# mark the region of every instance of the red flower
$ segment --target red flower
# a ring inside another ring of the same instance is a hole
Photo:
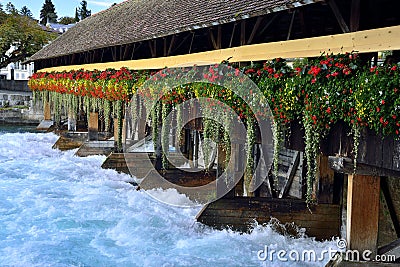
[[[331,74],[331,76],[335,77],[340,74],[337,72],[335,72]]]
[[[392,115],[392,117],[394,120],[398,117],[396,115]]]
[[[385,100],[382,100],[381,103],[383,106],[385,104]]]
[[[329,106],[326,110],[326,111],[329,115],[331,112],[331,108]]]
[[[377,112],[380,112],[380,108],[378,106],[376,109]]]
[[[391,70],[393,71],[397,70],[397,65],[393,65],[395,66],[392,66]]]

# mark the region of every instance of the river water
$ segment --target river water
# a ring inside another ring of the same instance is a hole
[[[335,247],[336,241],[317,242],[307,237],[296,239],[277,234],[268,226],[259,226],[250,234],[242,234],[226,230],[218,231],[195,222],[195,217],[201,207],[182,208],[161,203],[155,200],[142,191],[137,191],[128,182],[132,179],[127,175],[119,174],[112,170],[105,170],[100,168],[105,156],[93,156],[85,158],[74,157],[74,151],[62,152],[51,148],[57,139],[55,134],[26,132],[22,129],[2,127],[0,134],[0,266],[160,266],[322,266],[329,260],[326,256],[322,261],[292,261],[284,262],[276,258],[263,261],[258,258],[258,252],[266,248],[277,250],[314,250],[317,254],[324,250]],[[184,196],[171,190],[160,192],[164,198],[177,204],[185,204],[189,200]]]

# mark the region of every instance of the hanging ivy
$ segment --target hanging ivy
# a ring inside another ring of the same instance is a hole
[[[116,102],[116,108],[117,126],[117,150],[118,152],[122,152],[123,150],[123,139],[122,141],[123,133],[123,118],[124,106],[124,102],[120,100],[119,100],[117,101]]]
[[[247,195],[247,196],[251,196],[252,194],[252,185],[251,183],[254,171],[254,147],[256,138],[255,137],[255,121],[253,117],[249,116],[248,115],[246,122],[247,133],[246,138],[246,144],[247,150],[246,148],[247,153],[246,158],[246,165],[244,177],[244,182]]]
[[[154,148],[156,151],[158,147],[159,148],[160,141],[159,130],[160,124],[161,106],[162,105],[161,102],[157,102],[153,107],[151,111],[151,115],[152,131],[152,136]]]
[[[166,102],[162,103],[162,117],[161,119],[163,123],[162,123],[161,130],[161,136],[162,156],[162,165],[163,169],[168,169],[168,165],[169,165],[167,157],[169,149],[169,141],[170,127],[171,126],[166,123],[163,122],[167,122],[167,117],[170,113],[172,110],[172,105]]]

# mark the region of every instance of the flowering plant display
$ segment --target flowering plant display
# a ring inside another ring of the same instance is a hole
[[[353,130],[355,148],[353,157],[357,159],[357,146],[360,129],[367,127],[382,135],[392,135],[396,138],[400,138],[400,79],[399,66],[395,64],[375,67],[362,66],[358,55],[354,53],[331,55],[324,54],[317,58],[305,60],[300,65],[293,67],[283,59],[278,58],[267,62],[262,65],[252,65],[239,69],[232,69],[228,76],[238,76],[243,73],[254,81],[266,98],[274,118],[273,128],[274,138],[274,170],[277,170],[279,149],[282,144],[285,130],[291,121],[296,120],[301,122],[305,130],[305,151],[307,166],[307,201],[310,202],[316,197],[312,195],[313,182],[317,173],[316,160],[319,154],[320,141],[337,121],[345,121]],[[34,74],[27,85],[35,92],[52,92],[51,95],[61,95],[65,98],[57,101],[57,104],[67,100],[66,95],[71,95],[78,99],[84,99],[85,106],[100,109],[110,109],[110,103],[127,103],[135,93],[146,99],[152,100],[160,98],[160,107],[151,112],[153,119],[153,131],[158,131],[157,123],[175,106],[194,97],[208,97],[217,99],[231,107],[238,114],[238,119],[251,124],[257,124],[256,116],[264,116],[266,105],[259,99],[255,99],[251,91],[238,95],[232,91],[238,81],[227,78],[220,65],[216,64],[199,73],[193,71],[192,75],[201,75],[203,80],[195,83],[185,83],[184,79],[190,76],[190,72],[182,77],[181,86],[169,86],[168,83],[173,84],[176,74],[172,75],[173,70],[167,69],[154,75],[148,71],[134,71],[123,68],[119,70],[91,71],[82,70],[56,73],[39,72]],[[210,136],[223,135],[223,131],[205,119],[204,124],[204,132]],[[153,79],[155,84],[159,83],[160,87],[154,86],[141,88],[148,79]],[[254,125],[247,137],[249,143],[254,143]],[[261,108],[255,111],[246,104],[250,102]],[[124,105],[113,105],[122,109]],[[247,165],[252,166],[252,162],[248,160]]]

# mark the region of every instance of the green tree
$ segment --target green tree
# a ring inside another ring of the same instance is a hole
[[[18,11],[14,5],[10,2],[9,1],[6,5],[6,12],[10,14],[18,14]]]
[[[40,24],[45,25],[49,22],[55,23],[57,21],[57,17],[58,17],[55,10],[55,7],[51,0],[45,0],[45,3],[44,3],[40,12]]]
[[[78,9],[79,16],[80,20],[82,20],[86,18],[91,16],[91,10],[88,10],[87,7],[87,1],[83,0],[81,3],[81,7],[79,8]]]
[[[75,18],[71,17],[70,17],[64,16],[66,17],[61,17],[58,22],[61,24],[67,25],[70,24],[75,23]]]
[[[57,34],[46,32],[38,25],[36,21],[26,16],[22,16],[18,14],[7,14],[3,11],[0,11],[0,58],[2,59],[0,62],[0,68],[6,67],[9,63],[22,61],[31,56],[52,40],[58,36]]]
[[[76,8],[75,13],[75,22],[79,22],[80,21],[79,17],[78,8]]]
[[[33,15],[30,9],[29,9],[25,6],[23,6],[19,12],[20,15],[25,16],[31,18],[33,18]]]

